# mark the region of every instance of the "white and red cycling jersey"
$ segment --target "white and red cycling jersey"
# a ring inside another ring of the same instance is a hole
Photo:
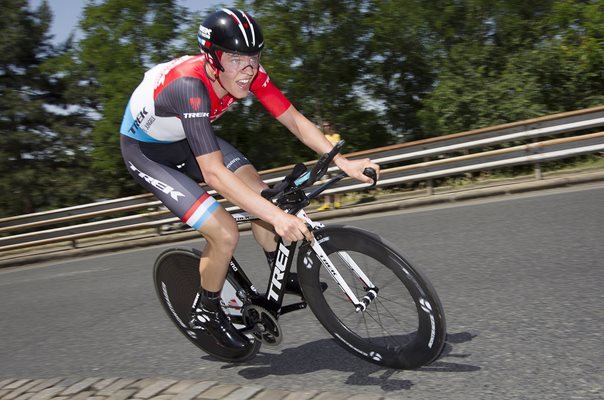
[[[237,99],[229,94],[220,99],[213,90],[211,81],[205,72],[206,57],[202,54],[195,56],[184,56],[156,66],[146,72],[143,80],[133,93],[128,103],[120,129],[120,133],[142,142],[161,143],[173,143],[186,138],[195,156],[211,153],[219,149],[217,139],[210,124],[223,114]],[[250,92],[254,94],[274,117],[278,117],[290,107],[291,103],[274,85],[261,65],[250,87]]]

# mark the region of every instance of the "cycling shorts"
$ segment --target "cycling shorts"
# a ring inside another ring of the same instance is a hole
[[[186,139],[172,143],[156,143],[142,142],[120,134],[122,155],[129,172],[138,183],[154,195],[175,215],[195,230],[199,230],[203,224],[220,205],[215,199],[211,196],[198,184],[204,181],[196,159]],[[224,163],[227,168],[234,172],[239,168],[250,163],[245,156],[234,147],[222,139],[218,138],[218,143],[224,157]]]

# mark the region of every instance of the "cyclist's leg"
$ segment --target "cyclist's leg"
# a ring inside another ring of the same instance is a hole
[[[231,170],[252,189],[258,193],[269,186],[263,181],[255,168],[240,152],[227,142],[219,138],[219,144],[223,153],[225,165]],[[251,226],[254,237],[264,251],[269,265],[271,266],[277,255],[277,237],[272,226],[266,222],[261,220],[257,220],[252,222]],[[286,283],[286,292],[291,294],[302,295],[302,292],[296,272],[291,272]],[[321,288],[328,288],[325,283],[321,281]]]
[[[203,287],[209,291],[216,292],[221,292],[225,280],[229,263],[234,253],[239,237],[238,229],[235,221],[231,215],[222,207],[218,207],[206,220],[198,230],[206,239],[206,243],[200,261],[200,275],[203,283]]]
[[[219,145],[224,156],[225,165],[239,177],[244,182],[251,188],[258,193],[268,187],[262,180],[254,166],[233,146],[222,139],[218,138]],[[269,224],[261,220],[251,222],[252,232],[256,240],[266,253],[272,253],[276,250],[277,244],[273,227]]]
[[[122,140],[122,153],[129,171],[136,181],[152,193],[175,215],[203,235],[207,242],[206,249],[210,255],[202,257],[200,270],[206,289],[216,291],[220,290],[226,274],[228,264],[236,246],[239,236],[237,226],[231,215],[200,187],[197,182],[180,170],[190,169],[190,151],[186,142],[167,144],[143,143],[124,136]],[[201,180],[201,174],[197,177]]]
[[[206,246],[200,261],[201,289],[194,303],[194,311],[191,323],[192,328],[206,329],[213,335],[219,345],[230,348],[245,348],[250,342],[229,323],[220,305],[220,292],[225,281],[229,262],[234,252],[239,236],[236,223],[230,214],[225,210],[192,179],[177,168],[172,168],[164,158],[168,154],[172,154],[172,162],[179,166],[190,156],[182,144],[149,144],[140,142],[122,135],[122,154],[129,171],[136,181],[156,196],[173,213],[206,237]],[[157,163],[154,158],[163,161]]]

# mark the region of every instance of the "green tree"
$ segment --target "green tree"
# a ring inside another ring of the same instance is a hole
[[[124,111],[131,93],[141,81],[145,70],[158,63],[168,61],[179,53],[177,40],[181,27],[186,21],[186,14],[175,0],[107,0],[100,3],[90,3],[85,7],[83,19],[80,24],[84,36],[80,43],[74,59],[76,74],[86,77],[81,83],[82,100],[97,116],[93,131],[94,142],[92,171],[95,175],[106,197],[114,197],[140,191],[126,172],[121,155],[119,141],[119,130]]]
[[[357,44],[364,48],[363,58],[365,71],[364,83],[372,97],[382,103],[382,117],[399,141],[407,141],[420,138],[419,125],[417,114],[422,106],[422,99],[433,89],[434,75],[432,60],[434,48],[432,44],[433,33],[427,21],[435,10],[422,1],[408,0],[397,1],[383,0],[366,1],[367,12],[363,23],[366,27],[367,32],[363,40]]]
[[[528,3],[508,0],[493,1],[477,0],[466,0],[453,3],[441,2],[431,3],[428,7],[443,7],[443,13],[428,13],[431,36],[433,70],[435,74],[434,87],[422,100],[422,106],[416,115],[421,123],[422,136],[431,136],[450,133],[522,119],[543,114],[544,108],[539,101],[539,89],[536,78],[523,67],[523,52],[531,50],[542,34],[542,20],[550,8],[552,1],[546,0]]]
[[[604,1],[543,0],[536,2],[498,1],[492,2],[467,0],[458,3],[454,11],[445,12],[445,23],[436,15],[430,22],[434,32],[436,78],[434,88],[423,100],[422,108],[418,113],[424,135],[443,134],[519,120],[551,113],[574,110],[602,103],[604,86],[603,17]],[[456,15],[453,20],[446,15]]]
[[[65,43],[62,49],[56,49],[51,44],[48,31],[52,18],[48,4],[44,1],[37,10],[31,12],[26,1],[6,0],[0,7],[3,16],[0,20],[0,111],[0,203],[0,216],[28,213],[44,209],[79,203],[88,196],[86,185],[89,162],[86,136],[89,129],[87,121],[79,111],[73,109],[66,93],[68,77],[55,71],[52,65],[70,45]]]
[[[536,76],[542,91],[542,102],[550,112],[565,111],[604,104],[604,0],[580,1],[559,0],[553,4],[551,13],[546,16],[544,23],[547,33],[539,47],[528,58],[527,69]]]

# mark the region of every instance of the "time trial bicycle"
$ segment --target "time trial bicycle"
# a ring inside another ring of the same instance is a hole
[[[199,261],[202,253],[197,249],[171,248],[159,254],[154,267],[154,282],[157,294],[170,319],[189,340],[206,353],[220,360],[231,362],[243,362],[255,356],[263,343],[267,345],[279,345],[284,334],[278,322],[281,315],[308,307],[324,327],[344,349],[367,361],[391,368],[410,369],[429,364],[438,358],[445,343],[446,327],[444,311],[435,289],[423,273],[400,254],[394,246],[376,234],[354,227],[339,225],[328,226],[311,220],[304,210],[312,200],[346,176],[342,172],[314,188],[310,188],[327,172],[330,163],[344,144],[342,140],[330,152],[323,155],[310,171],[302,164],[296,165],[291,173],[273,187],[263,191],[262,195],[287,212],[302,218],[313,232],[314,240],[288,243],[279,238],[276,257],[271,266],[266,292],[259,292],[234,258],[230,262],[226,281],[221,294],[224,308],[234,325],[250,338],[250,346],[243,350],[236,352],[217,347],[212,336],[189,328],[192,304],[200,286]],[[284,305],[285,287],[297,251],[296,266],[303,297],[296,303]],[[234,213],[237,222],[247,222],[256,218],[246,213]],[[376,171],[366,168],[364,174],[376,182]]]

